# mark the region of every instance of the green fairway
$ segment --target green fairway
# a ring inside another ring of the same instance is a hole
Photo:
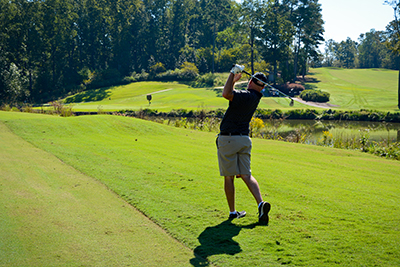
[[[190,110],[227,108],[227,102],[221,95],[221,89],[215,88],[195,88],[175,82],[139,82],[125,85],[86,91],[70,97],[66,99],[66,103],[72,103],[74,111],[114,111],[126,109],[136,110],[149,108],[161,111],[169,111],[173,109],[185,109]],[[306,88],[313,88],[329,92],[331,96],[329,104],[339,106],[331,108],[346,109],[369,109],[389,111],[397,111],[397,83],[398,71],[379,69],[349,69],[327,68],[311,69],[308,77],[313,78],[313,82],[306,83]],[[315,107],[295,102],[295,106],[290,108],[288,98],[263,97],[258,108],[265,109],[279,109],[283,110],[308,108],[319,109]],[[146,98],[147,94],[151,94],[153,98],[150,105]]]
[[[190,266],[189,261],[193,256],[192,252],[177,242],[157,226],[99,182],[70,167],[49,153],[35,147],[14,134],[5,126],[2,120],[21,119],[28,125],[27,120],[44,118],[26,114],[8,117],[6,113],[0,113],[0,266],[139,266]]]
[[[368,109],[394,111],[398,111],[397,104],[398,80],[398,71],[382,69],[349,69],[327,68],[310,69],[310,76],[317,81],[308,84],[309,87],[318,89],[329,92],[331,96],[330,101],[331,104],[338,105],[340,109]]]
[[[169,83],[155,82],[139,82],[126,85],[102,89],[92,90],[75,95],[66,99],[66,103],[72,104],[75,111],[89,111],[96,112],[100,110],[105,111],[115,111],[127,109],[131,109],[136,110],[148,108],[155,109],[159,111],[169,111],[173,109],[185,109],[190,110],[227,108],[228,102],[221,95],[221,89],[205,88],[193,88],[183,84],[168,82]],[[290,109],[289,100],[285,98],[263,98],[259,106],[260,108],[271,109]],[[303,108],[308,106],[296,102],[296,108]],[[147,94],[151,94],[153,98],[150,105],[147,99]]]
[[[38,166],[58,169],[60,164],[70,172],[79,174],[85,182],[68,182],[69,174],[61,177],[58,182],[56,175],[47,174],[39,168],[40,178],[53,186],[54,194],[72,202],[57,203],[55,198],[50,198],[50,189],[41,189],[34,180],[30,182],[30,176],[22,174],[21,163],[12,165],[5,163],[14,173],[13,177],[23,177],[21,188],[31,188],[28,195],[15,189],[13,198],[28,198],[27,205],[34,205],[36,198],[39,206],[48,199],[55,206],[59,205],[65,219],[53,219],[57,214],[39,210],[42,219],[33,220],[36,210],[31,210],[28,221],[15,222],[15,218],[24,218],[18,212],[19,203],[8,202],[3,192],[10,194],[7,183],[12,183],[12,179],[2,180],[0,187],[3,196],[0,208],[8,214],[2,227],[15,231],[3,231],[1,252],[10,251],[19,256],[32,251],[22,246],[26,243],[35,246],[27,238],[17,237],[19,228],[23,234],[32,226],[47,221],[49,230],[62,228],[61,237],[53,236],[46,242],[57,242],[59,237],[63,242],[39,248],[57,265],[57,254],[60,250],[68,254],[71,250],[69,241],[73,240],[83,247],[89,242],[80,236],[88,230],[84,219],[91,214],[101,216],[99,211],[84,212],[96,206],[107,207],[103,212],[119,213],[123,202],[117,198],[113,203],[97,198],[96,193],[84,194],[85,190],[93,190],[84,183],[96,184],[90,177],[95,178],[138,209],[197,254],[210,260],[218,266],[279,266],[286,263],[295,266],[396,266],[400,264],[399,240],[400,210],[399,162],[384,159],[359,152],[267,140],[253,139],[252,170],[259,183],[265,199],[272,203],[270,226],[258,226],[256,203],[241,181],[237,180],[237,206],[239,210],[246,210],[248,214],[245,218],[230,223],[226,221],[228,210],[223,190],[223,181],[218,173],[214,133],[196,132],[132,118],[112,116],[89,116],[64,118],[39,115],[0,112],[0,120],[16,134],[40,149],[35,148],[20,140],[34,151],[27,150],[32,160],[38,158],[35,153],[43,153],[52,158],[51,162],[37,162]],[[169,256],[184,263],[170,264],[177,267],[190,263],[195,266],[207,265],[200,259],[193,256],[189,259],[183,250]],[[115,225],[138,215],[102,216],[101,223]],[[115,226],[113,233],[119,229],[127,229],[113,236],[115,241],[133,238],[129,230],[136,231],[138,227]],[[72,197],[63,196],[61,187],[71,190]],[[21,155],[20,151],[7,148],[8,154]],[[77,214],[70,206],[77,202]],[[32,237],[46,239],[35,232]],[[78,232],[66,230],[74,226]],[[92,226],[100,233],[105,230]],[[146,242],[140,242],[139,247],[146,246]],[[8,148],[8,141],[1,145]],[[98,239],[107,238],[99,234]],[[51,154],[63,161],[57,161]],[[72,166],[78,173],[66,165]]]

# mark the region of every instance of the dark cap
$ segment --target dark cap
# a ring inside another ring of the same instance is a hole
[[[266,83],[267,83],[268,80],[265,74],[261,72],[258,72],[254,74],[254,77],[252,77],[251,81],[255,83],[260,86],[264,86],[264,84],[260,84],[260,83],[259,79],[260,80]],[[259,80],[255,79],[258,78]],[[255,77],[257,78],[254,78]]]

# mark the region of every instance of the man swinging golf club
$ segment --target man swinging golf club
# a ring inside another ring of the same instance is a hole
[[[257,180],[251,175],[250,162],[252,142],[249,136],[249,124],[262,96],[261,91],[265,86],[257,79],[267,82],[266,76],[262,73],[256,73],[249,82],[246,91],[240,91],[234,90],[234,85],[241,77],[244,67],[240,65],[235,65],[231,70],[223,90],[222,96],[229,101],[229,106],[222,120],[220,127],[220,132],[217,139],[218,157],[220,175],[224,177],[224,189],[230,211],[229,220],[246,216],[246,211],[238,212],[235,207],[235,191],[234,180],[235,176],[243,180],[257,202],[259,214],[259,223],[268,224],[269,219],[268,215],[271,205],[267,202],[263,201],[260,189]]]

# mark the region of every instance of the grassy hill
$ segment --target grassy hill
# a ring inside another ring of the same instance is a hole
[[[66,103],[73,103],[73,109],[77,111],[90,111],[95,112],[99,110],[108,111],[114,111],[126,109],[131,109],[135,110],[148,108],[155,109],[159,111],[169,111],[173,109],[184,109],[191,110],[227,108],[227,102],[221,95],[221,89],[209,88],[193,88],[184,84],[173,82],[139,82],[121,86],[92,90],[75,95],[66,99]],[[282,109],[289,109],[289,100],[282,98],[263,98],[260,104],[260,108],[273,109],[279,108]],[[146,97],[148,93],[152,95],[152,100],[150,105]],[[305,105],[297,104],[297,108],[306,107]]]
[[[167,82],[140,82],[127,85],[86,91],[67,98],[65,102],[73,104],[73,109],[77,111],[113,111],[125,109],[131,109],[135,110],[147,108],[155,109],[159,111],[169,111],[173,109],[185,109],[189,110],[227,108],[227,101],[221,97],[221,89],[215,88],[193,88],[183,84]],[[398,72],[384,69],[351,69],[319,68],[310,70],[308,82],[305,84],[306,88],[313,88],[329,92],[331,96],[330,104],[337,105],[339,109],[372,109],[392,111],[397,111],[397,78]],[[258,107],[265,109],[280,109],[285,110],[289,109],[316,108],[296,102],[294,107],[290,107],[288,99],[264,97]],[[146,98],[146,94],[151,94],[153,98],[150,105]],[[247,78],[245,74],[243,80]]]
[[[398,71],[382,69],[351,69],[329,68],[310,69],[310,77],[315,80],[306,84],[308,88],[318,89],[329,92],[331,96],[330,101],[331,104],[338,105],[340,109],[368,109],[394,111],[398,111],[397,104],[398,80]]]
[[[53,155],[85,176],[101,182],[123,199],[134,206],[178,240],[190,248],[198,255],[207,258],[218,266],[278,266],[285,264],[301,266],[396,266],[400,264],[399,240],[400,210],[400,188],[398,184],[400,162],[388,160],[359,152],[264,140],[253,139],[254,148],[252,158],[253,175],[258,179],[264,198],[272,203],[270,226],[257,226],[257,210],[254,200],[241,181],[237,180],[237,205],[239,210],[245,210],[249,213],[244,219],[226,222],[228,209],[223,191],[223,181],[218,173],[214,133],[187,130],[131,118],[111,116],[89,116],[64,118],[40,115],[0,112],[0,120],[17,135],[35,146],[38,154],[30,154],[35,158],[45,153]],[[35,185],[35,179],[27,174],[17,190],[12,191],[6,184],[13,176],[0,183],[1,201],[0,210],[8,216],[1,216],[7,231],[1,231],[1,251],[11,267],[13,260],[9,253],[25,256],[24,242],[33,242],[28,239],[20,239],[20,246],[14,244],[16,236],[26,233],[22,221],[19,229],[10,226],[13,222],[22,220],[26,214],[17,212],[18,205],[12,203],[7,196],[12,192],[18,197],[30,187],[33,195],[26,208],[38,202],[43,203],[50,199],[47,190],[42,190]],[[75,228],[66,230],[76,247],[84,247],[88,242],[79,236],[86,224],[80,225],[80,216],[87,216],[67,206],[63,208],[65,220],[57,221],[61,225],[70,221]],[[53,259],[57,264],[56,248],[66,246],[64,251],[69,251],[69,242],[61,242],[55,246],[46,246],[34,257],[44,257],[48,254],[55,255]],[[133,234],[128,231],[113,236],[115,242],[131,238]],[[206,266],[205,262],[193,256],[188,262],[194,266]],[[61,198],[70,186],[54,184]],[[123,203],[108,203],[106,211],[115,212]],[[90,207],[103,202],[89,197],[85,200]],[[119,223],[122,219],[118,215],[112,219],[103,218],[108,223]],[[9,152],[18,156],[28,148],[22,147]],[[54,224],[51,213],[43,212],[43,218],[50,218],[49,223]],[[57,178],[43,174],[43,179],[50,183]],[[93,247],[93,254],[105,252],[101,247]],[[15,177],[21,176],[21,170],[15,165]],[[185,253],[172,256],[187,260]],[[92,187],[80,186],[81,194]],[[53,161],[42,165],[60,167]],[[60,236],[54,236],[49,242],[58,242]],[[147,240],[143,239],[137,246],[145,246]],[[99,238],[103,233],[93,232],[94,237]],[[29,225],[38,227],[37,221],[33,220]],[[0,163],[2,171],[7,166]],[[39,238],[33,233],[32,240]]]

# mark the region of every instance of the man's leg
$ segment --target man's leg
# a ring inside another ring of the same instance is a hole
[[[258,206],[259,216],[259,223],[262,223],[268,225],[269,221],[269,217],[268,214],[271,208],[271,204],[267,202],[263,202],[260,190],[258,183],[255,178],[251,175],[240,175],[240,176],[246,184],[253,195],[256,201]]]
[[[248,188],[252,194],[256,201],[258,206],[262,201],[263,201],[261,193],[258,182],[257,181],[252,175],[242,175],[244,174],[240,175],[240,176],[246,184]]]
[[[224,187],[227,200],[230,211],[230,212],[234,212],[235,210],[235,191],[234,180],[234,176],[225,176]]]

